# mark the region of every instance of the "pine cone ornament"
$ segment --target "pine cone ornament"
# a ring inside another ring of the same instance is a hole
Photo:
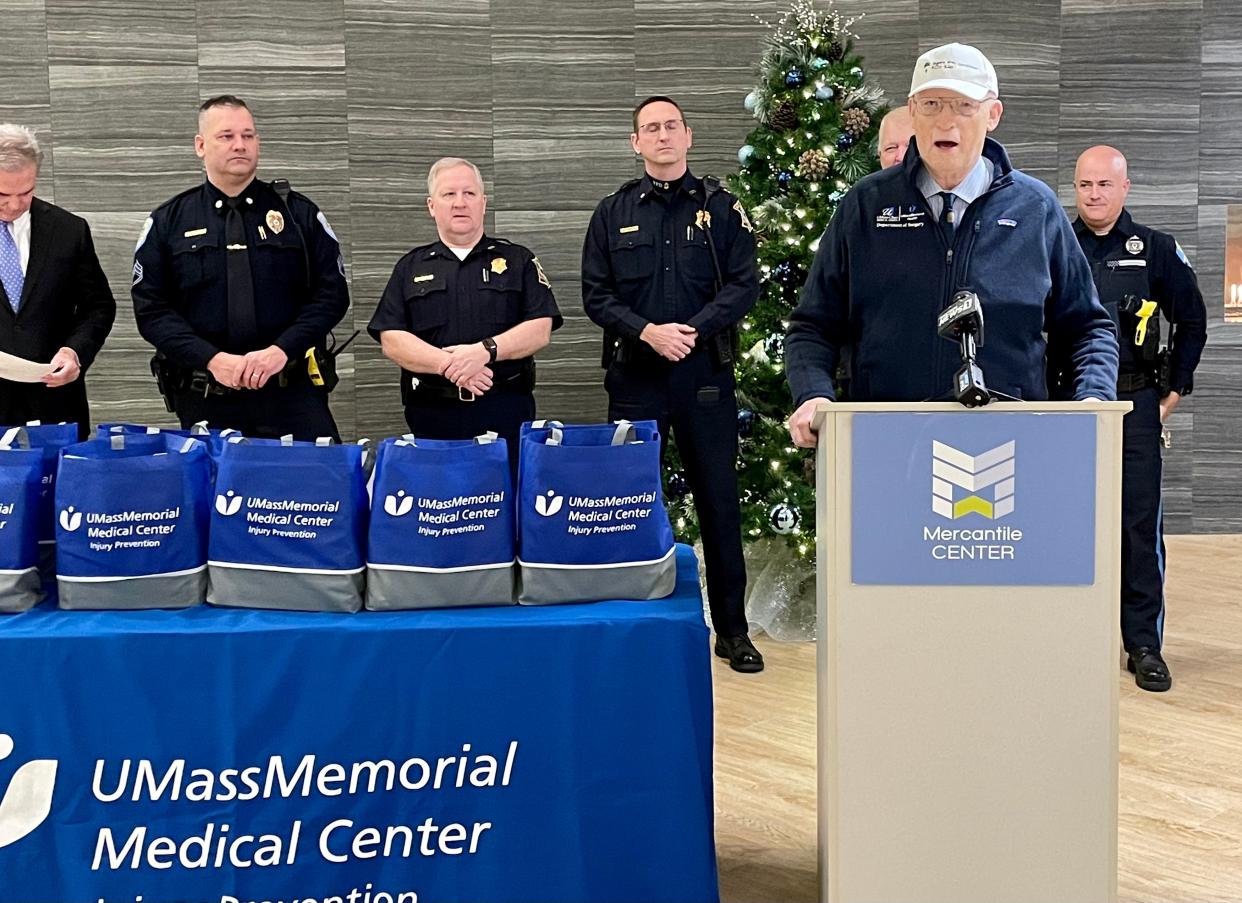
[[[855,136],[861,135],[870,126],[870,118],[866,111],[860,108],[854,107],[844,111],[842,115],[842,122],[844,130],[848,133]]]
[[[826,176],[829,170],[829,158],[821,149],[810,149],[800,155],[798,163],[798,171],[801,176],[807,179],[816,180],[821,179]]]
[[[826,57],[831,61],[836,62],[843,58],[845,51],[844,45],[838,40],[833,40],[829,45],[825,52]]]
[[[788,100],[782,100],[774,106],[770,115],[769,123],[774,128],[780,130],[788,130],[797,126],[799,121],[796,106]]]

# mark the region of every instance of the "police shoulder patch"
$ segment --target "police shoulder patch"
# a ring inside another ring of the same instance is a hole
[[[740,200],[735,200],[732,209],[736,211],[740,218],[742,226],[749,232],[754,232],[753,227]]]
[[[135,254],[142,247],[153,225],[153,218],[148,216],[145,220],[135,246]]]
[[[339,240],[322,211],[317,212],[317,220],[328,235],[339,244]]]
[[[1176,254],[1179,260],[1188,267],[1192,267],[1181,245],[1175,239],[1175,244]]]
[[[532,256],[532,262],[536,269],[538,282],[549,289],[553,288],[537,256]]]

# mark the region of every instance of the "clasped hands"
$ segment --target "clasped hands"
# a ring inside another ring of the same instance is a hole
[[[474,395],[482,395],[493,386],[493,374],[490,365],[490,353],[480,342],[471,344],[453,345],[441,349],[444,353],[439,369],[439,374],[461,389],[467,390]]]
[[[284,351],[277,346],[273,345],[266,348],[241,355],[224,352],[219,352],[208,362],[207,369],[219,384],[231,389],[260,389],[274,376],[282,371],[288,363],[288,357]]]

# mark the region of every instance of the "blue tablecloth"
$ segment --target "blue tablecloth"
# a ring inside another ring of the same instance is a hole
[[[0,902],[29,903],[216,901],[403,903],[442,901],[715,901],[718,896],[713,838],[712,711],[709,652],[693,553],[680,547],[676,595],[661,601],[337,615],[213,609],[135,612],[62,612],[45,606],[0,621]]]

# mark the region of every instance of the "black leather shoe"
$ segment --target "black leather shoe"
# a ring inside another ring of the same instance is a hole
[[[761,672],[764,668],[763,658],[746,633],[735,637],[725,637],[717,636],[714,649],[715,655],[729,660],[730,666],[733,670],[743,673],[752,673]]]
[[[1127,668],[1135,677],[1137,686],[1150,692],[1164,692],[1171,688],[1171,676],[1167,666],[1158,650],[1150,647],[1138,647],[1128,652]]]

